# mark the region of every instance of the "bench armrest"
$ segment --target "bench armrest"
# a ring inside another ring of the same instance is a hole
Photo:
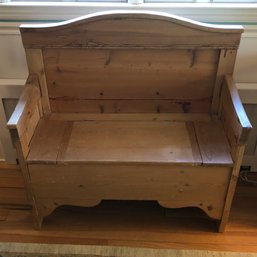
[[[40,118],[42,114],[41,101],[41,97],[39,87],[38,80],[36,75],[30,75],[27,80],[25,86],[21,95],[14,111],[7,124],[7,126],[11,131],[16,130],[22,147],[22,151],[25,158],[29,151],[29,144],[32,137],[35,129]]]
[[[222,85],[221,97],[220,102],[219,115],[223,123],[224,128],[229,142],[232,149],[239,145],[245,145],[248,139],[250,132],[252,128],[251,124],[246,114],[243,106],[240,99],[237,89],[233,80],[231,76],[225,76]]]

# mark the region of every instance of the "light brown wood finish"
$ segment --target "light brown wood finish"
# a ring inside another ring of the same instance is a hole
[[[226,233],[213,233],[214,222],[206,217],[196,210],[188,208],[178,209],[163,209],[153,202],[121,202],[117,201],[109,202],[103,202],[98,206],[91,208],[59,208],[51,215],[45,219],[43,228],[40,232],[33,230],[31,210],[4,209],[0,210],[0,242],[7,242],[31,243],[48,244],[54,244],[94,245],[125,246],[142,248],[173,249],[206,250],[240,252],[250,252],[257,253],[257,219],[256,215],[257,209],[257,188],[241,182],[236,189],[235,198],[233,202],[230,218],[227,226]],[[13,168],[15,172],[18,168]]]
[[[182,122],[127,122],[74,122],[72,132],[68,140],[67,147],[64,151],[63,159],[57,161],[66,163],[73,162],[125,162],[150,163],[155,164],[159,163],[188,164],[192,164],[196,165],[202,163],[198,147],[190,146],[197,143],[190,138],[186,124]]]
[[[37,126],[38,122],[40,118],[40,100],[41,102],[40,95],[38,81],[36,76],[30,75],[25,85],[24,89],[16,107],[10,119],[9,120],[7,125],[9,129],[13,129],[17,130],[23,153],[25,158],[29,152],[29,145],[34,132]]]
[[[230,211],[236,187],[237,182],[239,177],[240,167],[240,166],[242,162],[245,145],[241,145],[237,147],[236,156],[236,162],[233,168],[228,188],[226,199],[225,203],[222,218],[219,227],[219,232],[223,232],[225,231],[225,227],[227,223],[229,216]]]
[[[137,113],[133,114],[123,113],[122,114],[118,113],[107,113],[109,114],[104,113],[100,115],[97,113],[52,113],[48,119],[54,120],[77,121],[134,121],[182,121],[186,122],[199,121],[206,121],[206,122],[210,121],[212,117],[208,114],[204,113],[199,114],[185,113],[181,114],[173,113]]]
[[[235,162],[229,185],[222,218],[219,228],[219,231],[222,232],[225,230],[225,225],[227,222],[229,213],[231,206],[236,185],[238,178],[243,156],[245,145],[246,142],[252,127],[250,123],[243,107],[237,90],[231,76],[225,76],[224,78],[220,106],[220,116],[223,123],[225,132],[229,141],[231,150],[231,154]]]
[[[16,165],[4,165],[0,163],[0,210],[1,208],[12,207],[10,208],[29,206],[29,203],[27,199],[26,192],[22,175],[20,170],[18,166]]]
[[[192,51],[184,50],[150,50],[152,49],[138,50],[129,49],[123,50],[107,50],[81,49],[47,49],[43,51],[50,103],[53,112],[173,112],[209,112],[216,71],[216,64],[218,60],[218,50],[196,50]]]
[[[72,164],[68,166],[64,164],[54,165],[30,164],[29,169],[34,191],[37,196],[39,202],[43,205],[45,209],[52,209],[53,203],[56,207],[70,203],[76,204],[77,199],[82,206],[84,199],[86,204],[88,200],[108,200],[112,199],[121,200],[158,200],[161,204],[171,208],[193,206],[201,208],[211,217],[220,220],[223,209],[222,203],[227,191],[226,185],[229,180],[231,172],[231,168],[219,167],[210,167],[170,166],[164,165],[157,168],[153,165],[125,165],[119,164],[115,165],[85,164],[82,165]],[[41,176],[43,172],[44,178]]]
[[[192,165],[218,165],[233,166],[233,162],[229,153],[230,149],[228,144],[221,124],[219,120],[196,122],[189,121],[159,120],[161,121],[151,119],[147,121],[138,120],[140,116],[136,119],[132,120],[126,120],[127,115],[121,117],[120,121],[116,115],[116,121],[110,120],[101,120],[101,114],[93,116],[93,120],[69,121],[64,120],[42,119],[40,122],[30,147],[31,150],[26,161],[30,163],[76,163],[80,162],[85,163],[91,162],[98,163],[133,163],[172,164],[181,165],[185,164]]]
[[[230,148],[225,134],[223,130],[221,122],[218,120],[213,120],[209,122],[195,122],[194,124],[197,138],[199,145],[200,150],[203,163],[203,165],[220,165],[218,166],[227,165],[233,166],[233,161],[230,154]]]
[[[237,153],[237,149],[245,144],[251,125],[243,124],[244,116],[236,90],[227,79],[222,85],[222,93],[220,98],[221,83],[225,74],[232,75],[236,52],[243,29],[239,26],[217,26],[207,25],[165,14],[150,12],[135,12],[109,12],[91,15],[59,24],[40,26],[21,26],[21,33],[27,56],[29,72],[37,75],[40,86],[38,109],[27,121],[33,124],[24,137],[17,133],[16,126],[12,132],[15,136],[25,180],[33,207],[35,226],[40,229],[44,217],[49,214],[58,206],[65,204],[82,205],[95,205],[103,199],[155,200],[167,207],[177,207],[194,206],[201,208],[211,217],[221,221],[220,232],[226,224],[235,184],[233,178],[238,174],[241,157]],[[21,154],[20,148],[23,144],[27,147]],[[39,125],[35,128],[40,117]]]
[[[25,48],[67,47],[110,48],[169,48],[186,48],[186,49],[199,47],[208,48],[234,48],[238,46],[240,39],[240,35],[243,31],[242,26],[221,26],[209,25],[200,23],[179,17],[161,13],[146,11],[111,11],[86,16],[66,22],[41,26],[37,25],[32,26],[26,25],[21,27],[22,38]]]
[[[222,49],[224,50],[220,50],[219,62],[216,77],[214,88],[213,95],[211,110],[212,113],[215,114],[218,112],[220,101],[221,88],[224,77],[224,76],[229,74],[232,75],[233,73],[236,58],[237,50],[227,49]]]
[[[34,135],[34,137],[31,143],[30,148],[31,149],[27,159],[28,162],[41,161],[45,163],[56,163],[59,150],[62,143],[64,133],[67,122],[63,121],[56,121],[45,119],[41,119],[39,123],[38,128]]]
[[[210,112],[210,98],[203,99],[203,101],[195,100],[187,99],[189,100],[164,100],[160,99],[128,100],[100,100],[102,99],[93,100],[83,99],[85,100],[66,98],[68,99],[62,98],[55,99],[55,98],[50,100],[50,104],[53,111],[57,113],[119,113],[184,113],[194,113],[194,114]]]
[[[35,193],[33,192],[32,187],[29,171],[28,166],[24,157],[24,154],[22,150],[22,145],[19,139],[19,135],[17,129],[14,128],[10,130],[12,138],[13,141],[16,148],[17,154],[19,160],[19,164],[22,172],[24,183],[26,190],[26,200],[27,200],[25,204],[28,202],[32,206],[33,216],[33,221],[35,228],[40,229],[41,227],[41,223],[42,217],[41,213],[40,213],[36,203]]]
[[[45,74],[45,70],[43,61],[42,50],[40,49],[25,49],[27,62],[30,75],[31,74],[36,74],[40,85],[40,89],[42,96],[40,104],[42,107],[43,113],[47,116],[50,112],[49,98],[48,97],[47,86]]]
[[[250,132],[252,127],[245,112],[240,99],[238,92],[232,79],[229,75],[224,78],[221,97],[220,110],[220,117],[223,123],[224,129],[231,147],[231,153],[234,160],[235,161],[237,157],[237,146],[245,144]]]

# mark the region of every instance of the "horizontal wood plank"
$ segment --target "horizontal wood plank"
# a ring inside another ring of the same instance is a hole
[[[16,170],[10,169],[1,169],[0,167],[0,188],[24,188],[24,182],[23,180],[21,170],[16,167],[17,168]]]
[[[49,203],[50,199],[56,206],[61,205],[76,203],[77,200],[95,199],[102,200],[106,199],[125,200],[145,200],[174,201],[173,207],[177,207],[180,203],[180,207],[191,206],[202,208],[211,216],[219,219],[223,209],[222,203],[227,190],[227,184],[231,174],[231,169],[226,167],[194,167],[186,166],[176,167],[152,165],[84,165],[79,165],[75,164],[67,166],[62,164],[54,165],[50,165],[30,164],[29,167],[31,179],[33,183],[33,188],[42,205]],[[57,202],[58,198],[61,202]]]
[[[114,51],[102,50],[70,49],[46,49],[43,53],[51,108],[53,112],[158,112],[209,112],[211,103],[214,84],[219,53],[217,50],[197,50],[193,51],[183,50],[173,50],[169,51],[161,50],[118,50]],[[133,102],[130,100],[138,100]],[[150,101],[143,101],[147,99]]]
[[[230,151],[230,147],[227,139],[222,125],[219,120],[215,120],[210,122],[194,122],[195,129],[198,142],[203,162],[203,165],[224,165],[233,166],[233,161],[231,157]]]
[[[163,13],[142,11],[113,11],[88,15],[77,19],[61,23],[40,25],[30,25],[21,27],[21,31],[23,42],[25,48],[66,47],[96,47],[100,48],[109,47],[153,47],[157,48],[164,47],[182,47],[187,48],[204,47],[208,48],[215,47],[229,47],[234,48],[238,46],[243,28],[240,26],[227,26],[209,25],[192,21]]]
[[[26,193],[25,189],[21,188],[0,188],[0,205],[28,205],[29,203],[27,199]]]
[[[79,121],[135,121],[206,121],[206,122],[211,120],[211,115],[204,113],[194,113],[196,114],[188,113],[179,114],[169,113],[136,113],[132,114],[124,113],[107,113],[109,114],[104,113],[98,114],[100,113],[52,113],[49,119],[56,120]]]
[[[39,159],[44,161],[46,163],[56,163],[57,157],[61,143],[62,143],[62,138],[65,130],[66,122],[60,121],[55,121],[44,118],[46,119],[41,119],[38,126],[30,146],[30,151],[27,160],[32,162]]]
[[[195,148],[190,145],[196,144],[190,136],[186,124],[183,122],[111,122],[98,122],[74,122],[72,133],[70,137],[62,159],[59,159],[60,162],[121,162],[158,163],[201,164],[202,162],[197,144]]]
[[[61,98],[50,99],[50,104],[53,112],[58,113],[99,113],[134,113],[132,114],[141,113],[202,113],[208,113],[210,110],[210,98],[202,99],[202,101],[194,100],[155,100],[94,100],[80,99],[72,100],[69,98],[65,99]]]

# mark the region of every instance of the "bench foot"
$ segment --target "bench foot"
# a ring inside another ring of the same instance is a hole
[[[195,207],[199,208],[205,212],[210,218],[215,219],[219,219],[220,217],[221,212],[221,208],[212,204],[211,203],[207,204],[202,203],[198,204],[194,202],[190,202],[168,201],[158,201],[159,205],[160,205],[165,208],[176,208],[191,207]]]
[[[44,217],[45,217],[51,214],[58,206],[56,203],[46,203],[48,204],[39,205],[38,206],[33,208],[33,212],[34,226],[36,230],[41,230]]]

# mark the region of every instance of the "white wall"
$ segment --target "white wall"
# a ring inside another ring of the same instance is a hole
[[[70,7],[65,5],[63,7],[49,6],[24,6],[0,5],[0,19],[8,19],[8,22],[0,21],[0,98],[18,98],[27,75],[27,70],[24,52],[18,28],[20,22],[14,22],[18,19],[32,19],[36,21],[38,19],[43,20],[66,19],[76,17],[80,15],[104,9],[117,9],[117,6],[113,5],[105,7],[94,5]],[[257,13],[257,8],[246,8],[238,9],[238,4],[236,8],[226,8],[219,5],[212,9],[208,7],[194,5],[194,8],[188,5],[187,8],[177,7],[163,6],[159,8],[153,5],[147,5],[144,9],[151,10],[156,9],[173,13],[195,19],[200,21],[240,23],[241,22],[254,24],[252,25],[246,25],[240,46],[236,63],[234,77],[239,86],[244,101],[253,102],[257,103]],[[9,162],[14,162],[15,154],[13,150],[8,132],[6,128],[6,121],[4,115],[2,103],[0,105],[0,160],[6,160]],[[119,5],[119,9],[142,9],[144,8],[140,7]]]

